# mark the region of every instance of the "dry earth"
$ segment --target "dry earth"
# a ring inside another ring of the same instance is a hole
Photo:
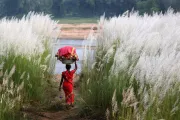
[[[63,39],[86,39],[88,37],[89,33],[97,34],[97,24],[88,24],[82,23],[84,24],[59,24],[59,25],[61,29],[60,33],[58,38]]]
[[[73,109],[72,107],[70,110],[67,109],[65,105],[65,101],[63,91],[62,89],[61,94],[58,90],[58,86],[61,78],[61,75],[58,74],[57,76],[56,74],[53,80],[54,85],[55,83],[55,87],[53,88],[55,92],[48,94],[52,91],[47,91],[47,95],[51,97],[49,99],[51,100],[48,106],[47,104],[46,107],[42,108],[38,108],[38,103],[33,102],[31,105],[26,108],[22,109],[22,113],[26,116],[32,120],[93,120],[89,118],[84,116],[82,117],[80,114],[82,111],[76,103]],[[79,89],[78,85],[79,76],[77,75],[76,77],[75,75],[74,84],[75,102],[77,103],[79,98]],[[62,98],[59,97],[62,96]]]

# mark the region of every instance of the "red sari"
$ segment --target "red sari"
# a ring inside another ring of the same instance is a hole
[[[73,79],[74,73],[77,71],[75,69],[71,71],[66,71],[62,72],[62,76],[64,80],[63,85],[63,89],[65,93],[65,95],[66,103],[69,104],[69,105],[74,103],[74,99],[73,86]]]

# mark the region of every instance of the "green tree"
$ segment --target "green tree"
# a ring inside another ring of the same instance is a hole
[[[180,11],[180,0],[160,0],[161,5],[167,10],[170,6],[171,7],[176,11]]]
[[[147,13],[157,12],[160,11],[160,6],[159,8],[158,0],[142,0],[144,1],[139,0],[138,2],[137,0],[136,7],[137,5],[137,10],[139,10],[140,14]]]
[[[53,4],[51,10],[52,14],[55,16],[60,17],[64,16],[64,12],[63,3],[62,1],[64,0],[53,0]]]
[[[26,13],[30,11],[43,12],[41,11],[45,12],[49,12],[49,8],[50,10],[53,4],[53,1],[51,0],[19,0],[19,5],[20,13]]]
[[[6,12],[5,7],[5,0],[0,0],[0,17],[4,16]]]
[[[146,12],[150,14],[154,11],[161,11],[165,12],[170,6],[176,11],[180,11],[180,0],[0,0],[0,17],[7,16],[14,16],[26,14],[30,11],[41,12],[49,13],[52,14],[57,17],[72,16],[81,16],[85,17],[98,16],[102,15],[105,13],[106,16],[112,16],[121,14],[126,11],[135,8],[135,10],[139,10],[141,15],[142,14]]]

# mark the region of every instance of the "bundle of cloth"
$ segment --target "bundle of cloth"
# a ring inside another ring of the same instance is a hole
[[[64,64],[71,64],[75,61],[76,61],[80,60],[78,58],[77,52],[76,54],[76,49],[74,47],[70,46],[65,46],[61,48],[60,48],[57,53],[56,56],[58,60],[59,60]]]

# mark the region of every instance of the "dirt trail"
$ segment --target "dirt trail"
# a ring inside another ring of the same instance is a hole
[[[76,107],[74,108],[73,108],[69,110],[61,110],[56,112],[52,112],[48,111],[40,113],[44,116],[39,116],[38,120],[88,120],[84,118],[80,118],[79,119],[78,114],[79,109]]]
[[[52,93],[52,98],[49,99],[53,100],[51,102],[52,105],[48,105],[47,104],[48,108],[44,108],[39,110],[36,107],[36,105],[34,105],[34,108],[30,107],[26,109],[22,110],[22,112],[32,120],[89,120],[91,119],[84,118],[80,118],[79,114],[81,110],[80,109],[77,104],[72,108],[68,110],[65,105],[64,94],[61,95],[64,98],[60,99],[59,97],[60,97],[60,93],[58,91],[58,87],[61,76],[60,75],[56,75],[54,81],[53,81],[56,85],[56,87],[54,88],[56,92]],[[74,87],[75,99],[75,103],[77,103],[77,101],[79,94],[79,87],[77,87],[78,85],[79,76],[76,76],[74,80],[75,88]],[[63,93],[63,92],[64,91],[60,92]]]

